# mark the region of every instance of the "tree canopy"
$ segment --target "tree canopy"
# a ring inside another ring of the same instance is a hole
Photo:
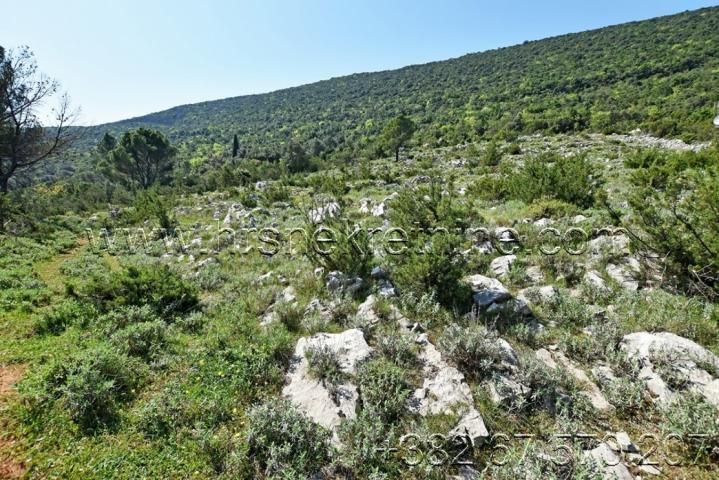
[[[380,137],[382,145],[395,153],[396,160],[399,161],[399,157],[400,149],[409,141],[416,130],[416,126],[413,121],[404,115],[400,115],[391,120],[385,127]]]
[[[109,154],[110,161],[116,172],[120,174],[130,186],[146,189],[157,183],[163,183],[168,180],[173,169],[176,150],[165,136],[158,131],[145,128],[139,128],[123,134],[117,146]]]

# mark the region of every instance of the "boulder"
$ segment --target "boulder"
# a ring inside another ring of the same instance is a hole
[[[637,278],[640,272],[640,265],[638,261],[632,257],[628,257],[624,263],[617,265],[611,263],[607,265],[606,269],[607,275],[619,284],[623,288],[630,291],[636,291],[639,287],[639,282]]]
[[[340,205],[336,202],[330,202],[322,206],[311,210],[310,209],[309,215],[310,221],[315,224],[318,224],[329,218],[333,218],[337,217],[341,213],[341,209]]]
[[[595,449],[584,451],[584,456],[594,461],[597,467],[602,474],[603,478],[615,480],[634,480],[634,478],[625,465],[622,464],[619,455],[615,452],[605,443],[601,443]]]
[[[511,266],[517,259],[516,255],[505,255],[495,258],[490,264],[490,268],[494,273],[496,275],[500,277],[505,276],[508,274]]]
[[[384,279],[380,279],[377,284],[377,287],[379,295],[386,298],[393,297],[397,296],[396,290],[393,284],[388,280]]]
[[[335,432],[343,420],[356,418],[356,409],[358,394],[356,386],[349,381],[337,387],[337,395],[332,395],[323,383],[312,376],[309,372],[309,366],[306,356],[306,351],[311,348],[327,348],[336,355],[343,373],[354,376],[358,364],[370,356],[371,350],[359,329],[351,329],[337,334],[322,333],[299,339],[296,346],[292,364],[287,374],[286,384],[282,392],[285,397],[317,423]]]
[[[655,371],[653,363],[658,353],[672,356],[677,367],[687,376],[689,390],[697,392],[704,396],[706,400],[719,407],[719,379],[712,377],[713,373],[719,370],[719,357],[692,341],[669,332],[650,333],[646,332],[637,332],[624,336],[619,346],[626,352],[629,357],[639,359],[644,363],[640,373],[640,378],[646,382],[647,388],[659,403],[670,403],[676,396],[668,386],[659,373]]]
[[[376,302],[376,298],[374,295],[370,295],[363,303],[359,305],[356,315],[357,318],[361,320],[363,324],[374,325],[380,322],[380,319],[377,315],[374,309]]]
[[[386,206],[384,202],[382,202],[378,204],[372,209],[372,215],[376,217],[383,217],[386,213]]]
[[[360,201],[360,206],[359,210],[358,210],[360,214],[366,215],[370,214],[371,210],[371,206],[372,200],[368,198],[362,198]]]
[[[594,270],[591,270],[586,272],[583,279],[585,283],[596,288],[600,290],[607,290],[608,288],[603,278]]]
[[[503,302],[511,298],[511,294],[499,280],[476,274],[465,278],[464,281],[469,284],[473,292],[473,297],[474,301],[479,307],[484,308],[488,307],[493,303]]]

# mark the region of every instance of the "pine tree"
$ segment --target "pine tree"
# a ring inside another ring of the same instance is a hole
[[[234,136],[232,150],[232,156],[234,159],[237,155],[239,150],[239,143],[237,135],[235,134]]]

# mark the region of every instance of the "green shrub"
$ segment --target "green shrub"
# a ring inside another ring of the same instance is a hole
[[[719,169],[716,165],[717,149],[712,149],[699,154],[689,153],[673,155],[662,163],[655,160],[651,165],[644,167],[645,163],[636,162],[643,167],[635,170],[631,176],[632,189],[629,196],[629,204],[633,211],[633,222],[640,228],[631,233],[635,248],[667,259],[666,265],[670,273],[675,275],[674,284],[683,290],[713,296],[719,292],[719,230],[715,227],[719,222],[719,210],[715,207],[719,201]],[[615,218],[621,216],[605,202]]]
[[[508,178],[508,190],[511,198],[523,201],[528,204],[543,198],[560,200],[585,208],[591,207],[594,202],[594,191],[597,187],[596,182],[596,167],[592,166],[585,155],[579,155],[567,157],[549,154],[528,158],[516,173]]]
[[[564,291],[560,291],[560,293],[547,302],[546,307],[542,310],[545,314],[544,319],[549,323],[554,323],[560,326],[568,326],[572,328],[579,329],[587,326],[591,324],[593,319],[593,314],[583,302],[573,297]]]
[[[468,190],[468,194],[476,197],[482,200],[489,201],[500,201],[508,197],[507,180],[503,175],[494,175],[483,175],[474,182],[469,185]]]
[[[330,450],[328,444],[330,434],[301,413],[289,402],[282,400],[271,400],[265,404],[255,407],[248,413],[247,429],[248,457],[254,463],[260,474],[271,478],[307,478],[317,472],[330,461]]]
[[[309,373],[315,378],[319,380],[333,393],[338,385],[342,383],[344,379],[344,374],[341,369],[339,358],[335,351],[325,345],[318,347],[309,347],[305,352],[308,364]]]
[[[410,336],[394,333],[380,336],[377,341],[377,351],[385,358],[398,366],[407,368],[419,365],[418,352],[419,348],[415,341]]]
[[[81,291],[81,295],[93,302],[102,310],[106,311],[123,306],[140,306],[147,305],[158,315],[165,319],[170,320],[177,316],[186,314],[197,308],[199,304],[197,290],[189,283],[182,279],[180,275],[165,265],[144,265],[140,266],[131,266],[119,272],[114,272],[108,277],[93,277]]]
[[[220,265],[210,265],[198,271],[194,279],[199,288],[206,291],[216,291],[229,280],[229,276],[222,271]]]
[[[304,253],[315,267],[323,267],[325,272],[338,271],[343,273],[349,277],[367,278],[371,269],[373,256],[369,236],[365,229],[355,226],[345,218],[327,218],[320,225],[316,225],[307,214],[305,218],[305,231],[310,233],[305,239]],[[317,239],[334,239],[333,243],[322,243]],[[360,231],[356,233],[358,227]]]
[[[51,334],[56,335],[62,333],[68,326],[75,325],[85,327],[89,322],[97,313],[92,305],[87,304],[70,299],[66,299],[50,308],[50,309],[35,317],[33,323],[34,331],[40,335]]]
[[[133,305],[122,306],[108,312],[98,318],[97,322],[101,327],[104,334],[110,334],[134,324],[149,322],[153,322],[159,318],[151,307],[148,305],[137,306]]]
[[[158,355],[166,343],[166,331],[167,327],[164,322],[158,320],[152,322],[134,323],[124,329],[117,332],[112,336],[111,341],[122,352],[128,355],[142,358],[148,360]]]
[[[676,401],[668,404],[662,409],[663,419],[661,426],[662,431],[666,433],[677,433],[687,440],[687,435],[699,433],[706,436],[714,445],[719,446],[719,425],[716,421],[717,410],[715,406],[709,402],[702,396],[697,393],[688,393],[679,397]],[[708,443],[704,447],[711,447]]]
[[[383,448],[391,448],[399,444],[400,430],[396,425],[388,424],[371,412],[363,411],[354,419],[345,421],[340,425],[338,434],[345,448],[337,461],[344,469],[348,469],[357,474],[358,478],[381,478],[401,478],[402,474],[406,474],[407,465],[395,456],[387,455]],[[387,477],[382,477],[383,473]]]
[[[271,204],[277,202],[289,202],[291,198],[291,192],[286,179],[282,179],[282,180],[271,182],[262,190],[262,196],[267,204]]]
[[[382,359],[370,361],[360,367],[357,378],[363,410],[370,415],[378,417],[387,423],[394,423],[400,420],[403,415],[407,410],[406,403],[412,390],[404,372],[399,366]]]
[[[521,411],[530,411],[545,410],[551,413],[558,413],[573,418],[588,417],[592,408],[587,398],[583,395],[573,379],[566,370],[559,368],[551,368],[530,353],[521,357],[515,380],[528,388],[531,393],[525,398],[520,398],[514,408]]]
[[[481,380],[487,378],[497,371],[507,353],[498,342],[498,335],[479,324],[475,324],[465,327],[455,324],[451,324],[445,328],[438,342],[439,349],[450,359],[455,363],[460,370],[475,380]]]
[[[401,292],[411,292],[416,296],[432,295],[444,306],[466,311],[471,301],[471,293],[469,287],[462,282],[466,269],[466,261],[460,251],[462,238],[457,235],[441,233],[433,236],[428,251],[421,252],[414,248],[394,258],[393,279]],[[413,245],[417,248],[420,241]]]
[[[540,198],[532,203],[529,208],[528,213],[529,216],[534,219],[547,218],[559,219],[569,217],[578,213],[579,210],[577,206],[562,200],[554,199]]]
[[[499,164],[502,159],[502,154],[501,150],[496,142],[492,141],[487,146],[483,152],[479,160],[481,166],[495,166]]]
[[[45,388],[50,395],[62,398],[62,402],[72,419],[85,433],[92,433],[102,428],[112,426],[118,417],[119,405],[134,396],[143,376],[143,369],[129,358],[106,346],[100,346],[84,352],[69,361],[54,365],[46,377]]]
[[[592,333],[587,335],[583,334],[576,336],[569,333],[562,338],[561,344],[564,350],[572,357],[589,364],[601,359],[606,359],[612,356],[616,352],[623,337],[624,333],[618,321],[608,319],[593,323],[589,327]]]

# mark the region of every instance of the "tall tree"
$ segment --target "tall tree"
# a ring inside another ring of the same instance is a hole
[[[72,138],[70,134],[69,125],[74,118],[67,95],[62,95],[58,107],[54,109],[54,126],[50,128],[43,127],[37,115],[37,109],[40,105],[58,92],[59,86],[58,82],[39,73],[33,54],[27,47],[22,47],[16,52],[11,51],[7,52],[0,46],[0,230],[3,229],[8,213],[8,194],[11,188],[22,180],[26,180],[31,170],[54,159],[68,147]]]
[[[105,156],[109,155],[111,151],[115,149],[117,145],[117,139],[112,135],[108,132],[106,132],[98,143],[96,147],[98,152],[101,156]]]
[[[290,173],[295,173],[309,170],[311,166],[310,160],[303,146],[298,141],[291,141],[288,146],[286,155],[287,163],[287,168]]]
[[[412,137],[416,130],[416,126],[412,120],[404,115],[400,115],[391,120],[385,127],[382,132],[380,138],[381,144],[395,153],[396,161],[399,161],[399,154],[401,149]]]
[[[174,167],[174,159],[176,150],[161,132],[141,127],[133,131],[125,132],[120,139],[118,146],[110,153],[110,160],[116,171],[122,175],[126,183],[132,188],[146,189],[157,183],[166,183]]]
[[[234,136],[232,150],[232,158],[234,158],[237,156],[239,149],[239,143],[237,135],[235,134]]]

